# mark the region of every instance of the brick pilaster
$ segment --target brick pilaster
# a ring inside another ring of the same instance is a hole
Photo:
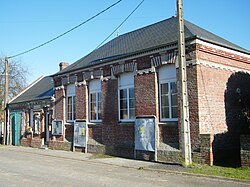
[[[102,83],[102,102],[103,106],[102,123],[103,127],[102,128],[102,141],[104,145],[111,145],[111,146],[115,144],[116,130],[116,126],[118,122],[118,109],[117,111],[118,105],[118,83],[117,79],[110,79],[112,80],[104,81]]]

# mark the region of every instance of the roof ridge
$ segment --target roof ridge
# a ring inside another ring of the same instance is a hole
[[[216,44],[231,49],[245,53],[246,53],[250,54],[250,52],[249,50],[242,47],[214,33],[195,24],[186,20],[185,19],[184,25],[185,23],[185,27],[189,30],[188,31],[192,33],[192,35],[199,39],[204,40],[208,42]],[[206,38],[201,35],[198,34],[193,31],[192,32],[192,27],[196,27],[197,30],[197,28],[204,33],[201,34],[205,35],[208,34],[208,37]],[[211,36],[216,38],[216,40],[209,39]],[[218,41],[219,39],[220,41],[220,42]]]
[[[38,78],[25,88],[18,94],[9,101],[8,103],[10,103],[20,96],[21,95],[32,87],[37,83],[45,77],[43,76],[41,76]]]
[[[119,57],[123,57],[127,54],[135,54],[144,51],[148,49],[154,49],[160,46],[166,46],[169,44],[178,43],[178,21],[176,15],[149,25],[143,27],[120,35],[112,39],[101,46],[97,49],[92,51],[85,56],[76,61],[72,64],[63,70],[53,75],[53,76],[62,75],[68,73],[73,72],[79,69],[88,68],[92,66],[100,64],[104,62],[103,59],[105,59],[105,62],[114,60]],[[247,50],[221,37],[186,20],[184,21],[185,31],[185,39],[200,39],[207,42],[230,49],[240,52],[243,54],[250,54],[250,51]]]
[[[147,25],[145,26],[132,31],[130,31],[126,33],[120,35],[115,38],[121,37],[125,35],[131,34],[132,33],[137,32],[141,30],[144,30],[145,29],[161,23],[168,21],[172,19],[177,19],[177,17],[176,16],[172,16],[172,17],[165,19],[162,20],[151,24],[149,25]]]

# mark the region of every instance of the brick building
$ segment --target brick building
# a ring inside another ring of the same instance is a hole
[[[55,103],[55,120],[63,120],[63,134],[55,137],[50,143],[51,148],[70,149],[73,145],[74,120],[79,119],[88,121],[88,137],[87,148],[89,152],[110,154],[123,157],[134,157],[152,160],[156,159],[162,161],[181,162],[181,158],[178,91],[179,83],[177,59],[178,24],[176,16],[168,19],[119,36],[54,75]],[[249,92],[249,88],[250,52],[203,29],[187,21],[185,27],[187,74],[188,82],[188,93],[190,109],[190,128],[193,159],[199,162],[211,164],[224,160],[226,156],[232,155],[235,162],[239,163],[240,147],[240,134],[249,134],[249,122],[245,120],[244,116],[240,117],[245,102],[241,96]],[[156,152],[141,150],[135,153],[135,117],[144,115],[155,116],[156,126]]]
[[[53,86],[53,79],[50,77],[40,77],[10,101],[7,107],[8,113],[9,118],[7,139],[8,139],[7,143],[11,145],[18,145],[35,147],[39,148],[49,143],[48,142],[51,138],[51,124],[53,116],[53,97],[54,93]]]

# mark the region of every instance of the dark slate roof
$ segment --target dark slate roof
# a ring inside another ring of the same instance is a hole
[[[56,74],[54,75],[58,75],[74,71],[82,68],[86,68],[95,65],[121,58],[145,51],[164,46],[177,43],[178,39],[178,21],[176,17],[171,17],[171,18],[164,20],[148,26],[142,28],[119,36],[110,41],[69,66]],[[197,38],[209,42],[232,49],[238,51],[248,54],[250,54],[250,51],[249,51],[234,44],[210,32],[187,21],[185,21],[185,39],[193,39]]]
[[[30,101],[45,99],[49,99],[54,94],[53,85],[53,79],[50,77],[43,77],[43,78],[33,85],[27,88],[29,89],[25,90],[24,91],[24,92],[19,95],[19,96],[9,103],[10,105],[13,104],[25,102]]]

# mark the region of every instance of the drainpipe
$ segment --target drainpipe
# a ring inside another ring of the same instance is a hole
[[[46,106],[42,109],[44,109],[45,121],[45,140],[44,144],[47,146],[48,146],[49,138],[49,109],[48,111],[49,107],[50,106]]]
[[[9,119],[10,115],[9,117],[9,111],[8,106],[6,106],[5,110],[5,114],[6,118],[5,116],[6,120],[5,118],[6,128],[6,145],[9,145],[10,141],[9,142],[10,138],[9,140],[10,136],[10,130]]]

